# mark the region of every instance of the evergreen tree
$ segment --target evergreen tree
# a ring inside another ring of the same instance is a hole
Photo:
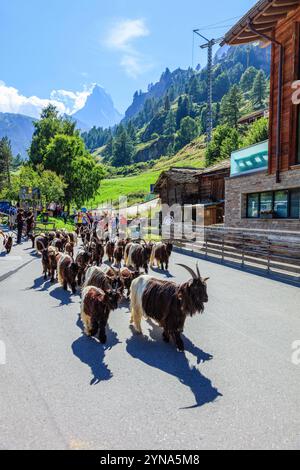
[[[133,151],[134,149],[132,141],[129,136],[126,130],[125,129],[115,138],[113,146],[113,151],[112,164],[117,167],[122,166],[129,165],[132,163]]]
[[[167,113],[170,110],[171,106],[169,95],[166,95],[164,104],[164,108]]]
[[[230,89],[229,93],[222,98],[220,111],[222,118],[223,123],[235,128],[237,128],[239,119],[241,115],[240,111],[242,103],[242,96],[239,88],[236,84]]]
[[[248,67],[241,77],[240,86],[241,86],[241,90],[246,93],[247,92],[251,92],[253,85],[255,79],[258,72],[256,68],[252,66],[250,67]]]
[[[176,131],[176,119],[173,111],[171,110],[170,110],[167,115],[166,118],[164,125],[164,135],[168,136],[173,135]]]
[[[136,138],[137,138],[136,134],[136,130],[132,121],[129,121],[128,125],[127,126],[127,132],[129,136],[132,141],[132,142],[136,142]]]
[[[113,137],[111,136],[107,143],[104,151],[103,154],[105,161],[107,161],[111,159],[113,155]]]
[[[201,99],[201,91],[199,79],[197,75],[194,75],[189,83],[188,92],[191,97],[193,102],[198,103],[200,103]]]
[[[186,116],[186,117],[182,119],[179,132],[176,141],[176,149],[178,150],[180,149],[189,143],[193,140],[198,136],[199,130],[197,122],[192,118],[190,116]]]
[[[181,96],[178,101],[178,107],[177,111],[176,120],[177,128],[179,128],[182,120],[183,119],[188,116],[190,116],[191,110],[191,102],[189,96],[184,95],[186,96],[183,97]]]
[[[216,102],[217,101],[221,100],[224,95],[224,94],[228,93],[228,92],[230,88],[230,82],[227,73],[223,72],[215,79],[213,89],[213,98]]]
[[[259,71],[254,81],[252,90],[251,91],[251,100],[253,105],[255,109],[260,109],[264,107],[264,103],[266,96],[267,84],[266,77],[263,71]]]

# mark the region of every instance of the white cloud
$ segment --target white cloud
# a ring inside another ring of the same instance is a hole
[[[89,86],[85,86],[83,92],[76,92],[64,90],[53,90],[51,93],[51,100],[59,102],[64,105],[65,109],[65,113],[70,115],[75,113],[79,110],[83,108],[89,95],[90,95],[93,89],[94,84]]]
[[[129,20],[131,19],[125,19],[117,22],[113,25],[106,39],[106,43],[109,47],[114,48],[118,50],[122,50],[129,51],[132,47],[132,41],[138,38],[148,36],[150,33],[143,19]]]
[[[139,38],[149,36],[150,32],[146,24],[144,19],[123,19],[112,24],[111,28],[105,40],[105,45],[110,48],[122,52],[120,64],[125,70],[127,74],[133,78],[135,78],[139,75],[147,70],[151,66],[145,59],[141,53],[134,47],[133,42]]]
[[[14,113],[18,113],[27,115],[35,118],[39,117],[41,110],[51,102],[58,108],[60,112],[64,112],[65,107],[61,102],[53,100],[46,99],[42,99],[36,96],[26,97],[21,94],[16,88],[7,86],[4,82],[0,81],[0,112]]]
[[[53,90],[50,95],[50,99],[45,99],[35,96],[27,97],[21,94],[16,88],[8,86],[2,81],[0,79],[0,112],[24,114],[35,118],[39,118],[42,109],[51,103],[57,107],[58,111],[62,114],[72,114],[83,108],[89,95],[91,94],[94,84],[84,88],[84,90],[80,92],[76,92],[64,90]]]

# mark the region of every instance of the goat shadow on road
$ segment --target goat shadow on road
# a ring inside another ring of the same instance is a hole
[[[172,275],[169,271],[170,270],[163,270],[160,268],[156,267],[152,267],[151,269],[154,273],[164,275],[165,277],[170,279],[176,277]]]
[[[60,303],[58,307],[66,306],[74,303],[74,299],[75,299],[79,296],[79,292],[75,293],[77,294],[72,294],[71,290],[65,291],[61,286],[57,286],[56,288],[49,292],[49,295],[53,298],[60,301]]]
[[[160,370],[179,379],[180,383],[190,389],[195,398],[195,404],[190,406],[179,408],[185,410],[201,407],[206,404],[214,402],[219,397],[223,395],[214,387],[209,379],[203,376],[197,367],[191,367],[185,353],[178,353],[173,343],[165,344],[162,340],[162,330],[150,322],[151,327],[150,334],[153,341],[146,337],[133,333],[133,336],[127,340],[127,352],[135,359],[137,359],[149,366]],[[212,360],[213,356],[203,351],[192,343],[190,340],[183,335],[186,350],[196,357],[198,364]]]
[[[105,356],[106,352],[118,344],[120,344],[116,333],[108,327],[107,330],[107,345],[103,346],[94,338],[88,337],[84,334],[72,344],[72,350],[74,355],[79,358],[81,362],[89,366],[93,377],[89,385],[96,385],[101,382],[110,380],[113,376],[112,372],[105,363]],[[78,323],[79,326],[80,321]]]
[[[45,280],[43,275],[40,277],[35,279],[33,285],[30,287],[26,288],[26,290],[35,290],[41,292],[49,291],[47,290],[55,284],[51,283],[49,279]]]

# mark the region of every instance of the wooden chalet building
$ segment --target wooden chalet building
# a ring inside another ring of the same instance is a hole
[[[158,194],[162,203],[171,207],[175,205],[188,206],[196,206],[200,204],[205,205],[205,225],[212,225],[224,222],[224,207],[225,185],[225,178],[229,177],[230,173],[230,160],[225,160],[211,167],[203,169],[177,168],[172,168],[168,171],[162,173],[154,188],[154,192]]]
[[[226,191],[225,226],[265,229],[300,231],[300,106],[292,102],[294,82],[300,79],[300,0],[260,0],[225,36],[224,44],[237,45],[260,41],[263,47],[272,44],[270,103],[270,131],[269,141],[233,153],[231,160],[231,175],[226,181]]]

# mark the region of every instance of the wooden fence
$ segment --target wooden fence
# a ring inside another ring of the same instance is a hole
[[[270,274],[275,274],[292,277],[295,281],[300,283],[300,233],[276,232],[244,231],[232,229],[216,228],[205,228],[202,232],[202,242],[176,242],[176,245],[184,249],[190,250],[201,254],[205,257],[222,262],[234,263],[242,267],[250,267],[263,270]]]

